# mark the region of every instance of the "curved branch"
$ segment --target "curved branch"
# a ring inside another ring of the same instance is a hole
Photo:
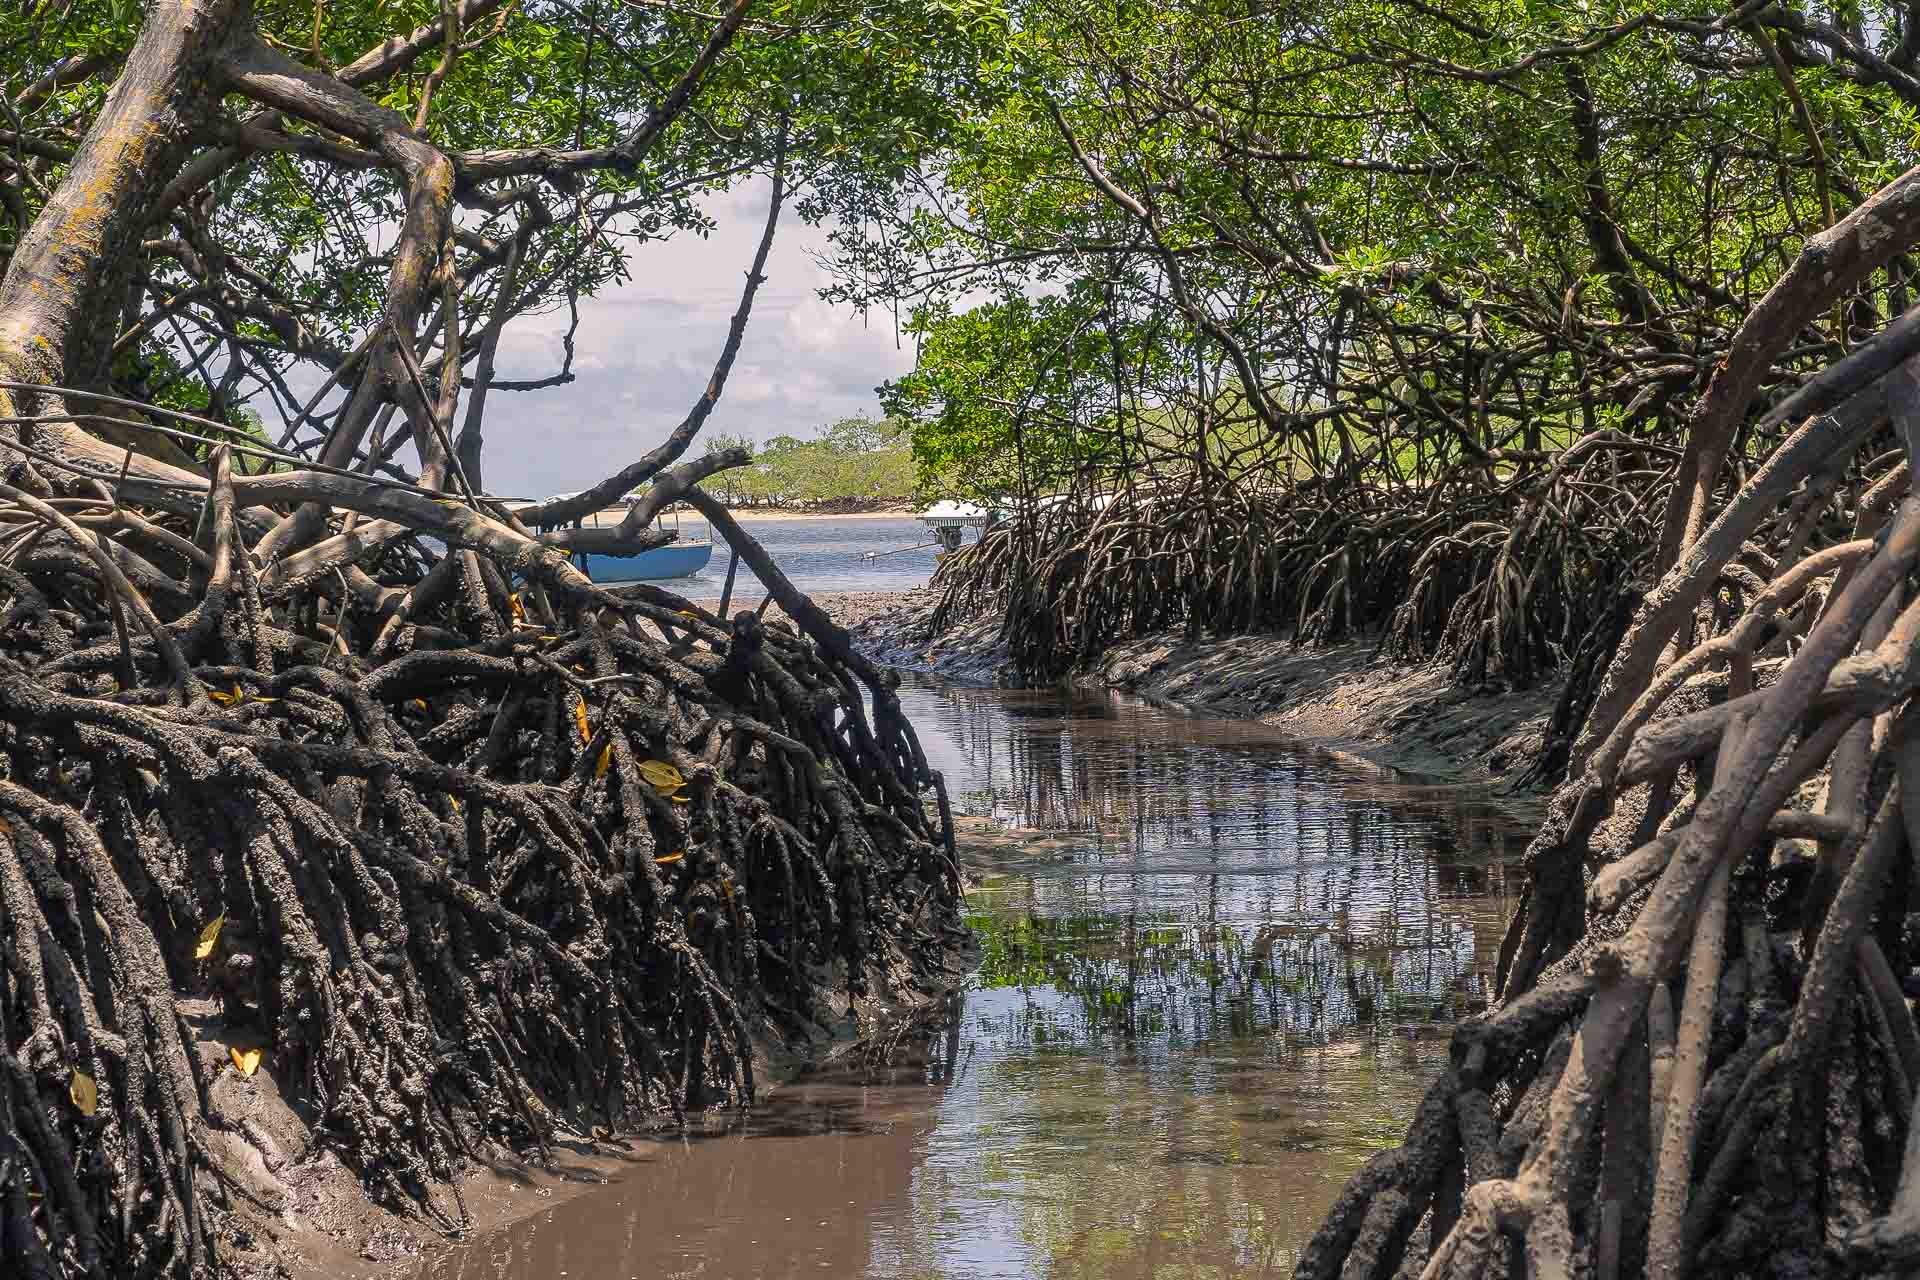
[[[770,201],[764,229],[726,340],[705,390],[684,419],[657,448],[610,477],[572,497],[539,503],[518,513],[525,524],[554,527],[610,505],[673,463],[691,444],[721,396],[740,347],[758,289],[766,278],[763,273],[771,250],[785,194],[785,131],[783,127],[774,165]]]

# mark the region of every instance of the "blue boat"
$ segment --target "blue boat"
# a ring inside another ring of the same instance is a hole
[[[630,582],[653,581],[690,577],[704,569],[711,559],[712,545],[710,541],[686,543],[675,542],[631,557],[621,557],[592,554],[576,557],[586,575],[596,583],[604,585]]]
[[[712,556],[712,542],[708,540],[697,542],[676,541],[632,556],[574,552],[573,560],[591,580],[602,585],[669,580],[693,576],[706,567]],[[572,522],[575,528],[602,527],[602,514],[616,525],[622,513],[617,509],[639,500],[638,493],[616,502],[616,507],[605,512],[594,512]],[[568,493],[556,495],[547,501],[576,496]],[[656,518],[655,527],[664,528],[664,520]],[[674,525],[678,531],[678,515],[676,511]]]

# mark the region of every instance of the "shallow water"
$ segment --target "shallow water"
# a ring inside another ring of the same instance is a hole
[[[1046,832],[975,848],[969,860],[986,882],[967,902],[984,960],[946,1028],[916,1058],[885,1074],[816,1079],[780,1091],[747,1122],[722,1135],[635,1143],[632,1169],[613,1185],[425,1264],[419,1274],[439,1280],[517,1280],[538,1277],[1222,1277],[1283,1275],[1349,1173],[1403,1131],[1425,1084],[1443,1065],[1447,1025],[1485,997],[1524,837],[1474,792],[1419,786],[1289,745],[1257,725],[1182,716],[1115,699],[955,687],[912,677],[902,696],[934,766],[945,772],[958,809]]]
[[[791,581],[808,594],[857,591],[900,592],[924,586],[935,570],[937,546],[931,545],[928,527],[908,516],[848,516],[825,519],[793,520],[771,519],[742,521],[742,527],[764,546]],[[723,541],[715,546],[709,565],[698,575],[659,584],[694,601],[718,601],[728,569],[729,551]],[[765,590],[745,563],[740,564],[732,602],[751,607],[765,595]],[[703,520],[688,517],[681,523],[682,537],[690,541],[708,538],[711,532]],[[888,553],[868,562],[863,556],[868,552]]]

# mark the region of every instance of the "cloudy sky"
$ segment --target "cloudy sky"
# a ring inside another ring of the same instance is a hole
[[[532,496],[585,487],[652,448],[682,419],[704,387],[722,345],[764,222],[767,184],[758,180],[736,188],[709,206],[718,227],[706,240],[690,235],[641,248],[631,259],[632,282],[582,303],[572,384],[528,393],[496,393],[487,400],[486,481],[494,492]],[[912,339],[897,342],[890,315],[875,312],[865,317],[817,298],[828,277],[808,253],[824,247],[825,231],[808,226],[789,211],[781,224],[742,347],[721,401],[704,429],[763,439],[780,434],[810,435],[814,428],[861,411],[878,416],[875,387],[913,367]],[[565,308],[555,313],[518,319],[503,334],[496,375],[506,379],[548,376],[561,366]]]

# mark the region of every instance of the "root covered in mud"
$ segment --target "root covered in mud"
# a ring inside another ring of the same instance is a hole
[[[1601,626],[1658,541],[1658,495],[1672,486],[1673,450],[1601,432],[1560,455],[1554,463],[1496,486],[1462,475],[1445,492],[1360,471],[1281,489],[1259,474],[1170,472],[1148,485],[1089,500],[1085,493],[1001,523],[941,566],[935,633],[956,619],[1002,616],[1009,657],[1024,674],[1051,679],[1092,660],[1113,644],[1171,629],[1194,635],[1280,630],[1311,644],[1377,633],[1399,657],[1448,654],[1468,683],[1494,679],[1524,684],[1553,669]],[[1656,464],[1652,480],[1630,491],[1611,481],[1610,470],[1635,459]],[[1089,473],[1075,485],[1109,483],[1111,478]]]
[[[221,453],[203,506],[191,516],[122,504],[107,483],[18,462],[0,485],[0,930],[0,1239],[25,1276],[183,1274],[212,1263],[220,1206],[247,1192],[224,1173],[234,1119],[214,1106],[176,996],[215,998],[258,1057],[236,1047],[229,1070],[265,1071],[379,1200],[456,1229],[465,1217],[452,1178],[463,1156],[492,1141],[525,1148],[692,1108],[753,1099],[755,1037],[778,1027],[804,1034],[831,990],[890,990],[935,959],[958,893],[942,799],[886,678],[863,662],[721,511],[714,517],[802,628],[744,613],[728,622],[656,588],[616,596],[522,537],[497,556],[474,546],[436,556],[398,539],[364,572],[347,559],[304,578],[257,557],[260,478],[236,477]],[[468,518],[507,535],[510,516],[467,510]],[[390,493],[449,509],[400,485]]]
[[[1832,410],[1807,417],[1641,604],[1593,692],[1568,781],[1529,852],[1530,890],[1502,951],[1502,1004],[1456,1034],[1449,1066],[1424,1099],[1402,1146],[1374,1158],[1349,1186],[1304,1255],[1299,1276],[1723,1276],[1899,1273],[1920,1261],[1920,1132],[1912,1113],[1920,1068],[1920,1036],[1903,985],[1917,958],[1910,927],[1920,835],[1920,613],[1911,585],[1920,557],[1920,505],[1904,450],[1886,450],[1889,417],[1897,441],[1914,438],[1913,376],[1902,367]],[[1858,451],[1865,472],[1851,535],[1809,551],[1800,512],[1820,506],[1836,480],[1831,461]],[[1785,544],[1770,573],[1742,563]]]

